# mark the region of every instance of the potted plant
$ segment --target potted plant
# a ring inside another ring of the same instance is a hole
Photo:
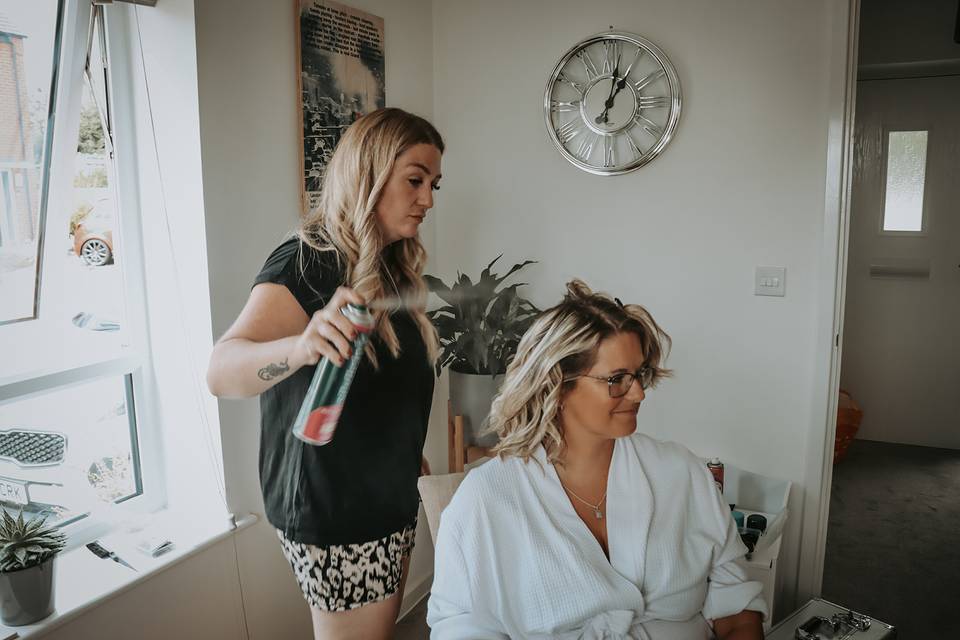
[[[16,519],[4,508],[0,526],[0,617],[6,626],[20,626],[32,623],[49,616],[54,610],[53,581],[55,556],[64,548],[66,536],[55,527],[46,525],[46,517],[36,516],[25,521],[22,509]]]
[[[498,288],[508,277],[535,261],[526,261],[514,265],[502,278],[491,270],[502,254],[484,268],[475,283],[465,274],[458,273],[456,282],[449,287],[436,277],[424,275],[427,287],[447,304],[427,313],[440,335],[441,353],[436,365],[437,376],[445,366],[450,368],[450,395],[453,412],[464,417],[465,444],[487,447],[496,443],[495,434],[481,435],[489,412],[490,404],[510,360],[515,353],[520,339],[540,311],[533,304],[518,295],[517,289],[527,283],[520,283]]]

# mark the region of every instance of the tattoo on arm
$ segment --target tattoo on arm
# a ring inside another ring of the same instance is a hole
[[[265,381],[272,380],[283,375],[289,371],[288,358],[286,358],[281,363],[272,363],[258,370],[257,374],[259,378]]]

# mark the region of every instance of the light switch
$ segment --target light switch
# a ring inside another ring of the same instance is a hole
[[[767,267],[757,266],[755,276],[755,295],[762,296],[776,296],[781,297],[785,296],[785,267]]]

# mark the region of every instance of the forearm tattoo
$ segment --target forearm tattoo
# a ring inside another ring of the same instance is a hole
[[[257,376],[264,381],[269,381],[281,376],[288,372],[290,368],[288,364],[288,359],[286,358],[281,363],[272,363],[258,370]]]

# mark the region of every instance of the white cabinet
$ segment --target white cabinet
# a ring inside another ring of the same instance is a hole
[[[770,630],[775,603],[779,595],[781,582],[778,578],[778,562],[784,525],[788,515],[787,507],[791,485],[790,481],[772,478],[740,469],[732,465],[725,465],[723,497],[728,504],[734,504],[736,510],[745,513],[745,518],[755,513],[763,514],[768,522],[766,532],[761,536],[751,557],[739,560],[750,579],[758,581],[763,585],[763,593],[770,614],[765,624],[765,629]]]
[[[740,563],[744,568],[749,579],[760,582],[763,586],[763,595],[768,607],[769,615],[764,625],[765,630],[770,630],[776,597],[779,591],[779,585],[777,581],[778,575],[777,567],[782,537],[778,535],[775,541],[767,548],[753,554],[750,559],[741,559]]]

